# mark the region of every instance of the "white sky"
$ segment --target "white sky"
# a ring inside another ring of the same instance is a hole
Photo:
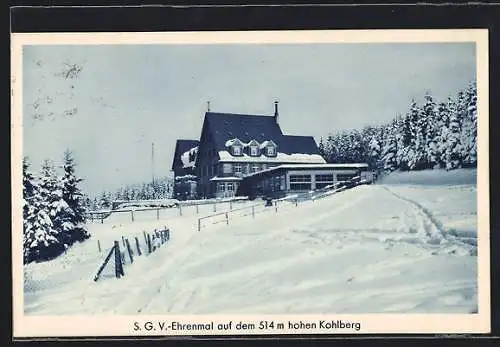
[[[125,184],[151,180],[151,143],[155,142],[155,173],[157,177],[169,175],[176,138],[199,139],[207,99],[211,102],[211,111],[259,114],[273,114],[273,100],[280,100],[280,124],[285,133],[295,135],[311,135],[318,139],[332,132],[385,122],[406,111],[412,98],[422,100],[424,93],[429,90],[438,101],[448,97],[475,80],[475,48],[473,43],[367,44],[335,44],[206,45],[165,45],[25,46],[23,53],[23,71],[24,155],[29,156],[36,171],[44,157],[58,162],[66,148],[73,149],[78,166],[77,174],[86,180],[81,187],[94,194],[104,189],[113,190]],[[62,69],[64,62],[83,64],[83,68],[77,80],[65,80],[55,74]],[[41,113],[48,117],[34,120],[32,105],[38,99]],[[63,110],[77,108],[76,115],[62,116]]]

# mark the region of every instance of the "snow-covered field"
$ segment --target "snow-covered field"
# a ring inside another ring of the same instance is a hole
[[[305,201],[297,205],[287,201],[279,202],[277,212],[275,207],[264,208],[260,200],[253,219],[249,209],[230,213],[228,226],[224,214],[216,218],[203,220],[198,233],[198,217],[213,214],[212,205],[201,206],[197,215],[194,206],[185,207],[181,216],[176,208],[156,219],[156,215],[137,219],[132,223],[128,214],[114,214],[103,222],[87,225],[93,236],[90,240],[73,247],[66,254],[53,261],[25,266],[25,315],[127,314],[206,314],[229,313],[253,314],[306,313],[363,313],[410,312],[468,313],[477,310],[476,186],[471,179],[449,184],[459,175],[475,176],[475,170],[435,174],[449,177],[440,179],[440,184],[422,185],[420,179],[386,177],[382,184],[364,185],[313,201]],[[151,231],[166,226],[171,229],[171,240],[149,256],[135,257],[134,263],[124,265],[125,276],[119,280],[106,275],[94,283],[93,278],[113,241],[136,236],[143,240],[142,230]],[[230,208],[228,203],[217,206],[217,212],[226,211]],[[238,207],[249,206],[257,202],[239,202]],[[97,240],[101,243],[104,252],[98,253]]]

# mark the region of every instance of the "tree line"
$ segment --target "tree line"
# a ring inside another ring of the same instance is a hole
[[[125,185],[125,186],[118,189],[113,192],[109,191],[104,191],[97,196],[92,198],[86,196],[85,203],[88,209],[93,210],[108,209],[112,207],[112,201],[119,201],[143,200],[162,199],[170,199],[173,194],[173,180],[168,177],[157,178],[152,182]]]
[[[406,114],[397,116],[387,123],[379,126],[368,126],[360,130],[345,131],[329,135],[325,142],[321,139],[318,149],[328,163],[344,163],[367,162],[373,170],[380,172],[389,172],[397,170],[405,171],[442,168],[448,170],[459,168],[477,167],[477,89],[475,84],[471,84],[466,89],[458,91],[455,97],[449,97],[444,101],[437,102],[429,92],[425,94],[423,103],[419,104],[413,99]]]
[[[64,154],[62,169],[62,175],[58,175],[54,164],[48,160],[44,160],[40,172],[35,175],[31,170],[31,165],[27,157],[23,157],[23,258],[25,264],[35,261],[43,261],[55,258],[76,242],[80,242],[91,237],[85,227],[85,210],[83,194],[78,185],[83,180],[75,175],[75,163],[71,152],[67,150]]]

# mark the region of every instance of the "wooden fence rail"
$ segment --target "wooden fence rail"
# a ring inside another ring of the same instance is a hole
[[[329,186],[310,192],[298,194],[293,199],[282,199],[274,200],[273,203],[275,213],[278,213],[278,201],[292,201],[297,208],[299,201],[314,201],[329,195],[325,194],[330,192],[334,193],[339,192],[356,186],[364,183],[358,175],[347,181],[337,182]],[[235,212],[247,209],[251,209],[251,214],[254,219],[255,217],[255,207],[262,206],[262,204],[256,204],[232,210],[232,206],[230,203],[230,211],[216,213],[206,216],[198,218],[197,229],[201,232],[201,222],[204,220],[214,218],[225,214],[225,221],[227,226],[229,223],[229,214]],[[263,210],[268,212],[268,209]],[[215,211],[215,205],[214,207],[214,213]]]
[[[199,214],[200,211],[199,206],[206,205],[213,205],[213,213],[217,212],[217,204],[229,204],[229,209],[232,210],[233,206],[233,202],[247,201],[249,197],[242,197],[240,198],[235,198],[232,200],[224,200],[220,201],[214,200],[208,200],[204,202],[197,201],[197,203],[189,203],[189,201],[184,202],[180,202],[174,206],[149,207],[135,208],[129,208],[116,210],[100,211],[88,211],[86,215],[90,221],[98,221],[102,224],[107,217],[108,217],[112,214],[122,213],[126,213],[130,214],[130,218],[133,223],[137,218],[137,212],[143,212],[145,211],[156,212],[156,219],[159,220],[160,218],[160,210],[168,210],[177,209],[179,216],[183,216],[185,208],[192,206],[195,208],[196,214]]]

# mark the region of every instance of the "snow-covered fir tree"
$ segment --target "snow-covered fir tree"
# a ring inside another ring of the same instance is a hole
[[[75,175],[75,163],[71,151],[67,150],[64,154],[64,162],[63,167],[64,173],[61,178],[62,192],[62,198],[66,203],[71,211],[70,215],[71,219],[65,223],[71,223],[64,231],[68,238],[71,244],[77,241],[82,241],[90,237],[90,236],[84,226],[85,222],[86,210],[84,204],[84,197],[82,192],[78,186],[78,184],[83,180]]]
[[[413,100],[411,105],[410,116],[410,123],[411,135],[410,150],[407,158],[408,166],[410,170],[419,170],[424,168],[425,160],[425,132],[427,129],[427,125],[424,112],[422,108],[418,106],[416,102]]]
[[[461,164],[462,145],[460,140],[461,138],[461,130],[459,118],[458,114],[458,110],[454,101],[450,98],[448,102],[449,118],[449,123],[446,142],[445,157],[445,167],[447,170],[459,168]]]
[[[436,123],[437,131],[436,135],[437,151],[439,155],[438,161],[440,168],[446,168],[446,157],[448,137],[449,131],[450,111],[449,107],[453,101],[449,100],[448,103],[441,102],[438,107],[438,115]]]
[[[409,157],[414,155],[411,146],[412,133],[411,130],[411,123],[410,114],[405,114],[407,115],[402,116],[397,119],[398,127],[398,131],[396,136],[397,144],[397,153],[396,158],[399,169],[404,170],[409,170]]]
[[[30,212],[26,217],[26,226],[23,243],[24,257],[26,263],[37,260],[48,260],[54,258],[60,254],[65,250],[64,244],[60,241],[61,233],[56,227],[53,219],[64,205],[63,203],[57,205],[59,194],[53,192],[58,190],[57,181],[52,164],[46,160],[42,166],[37,193],[32,196]]]
[[[39,194],[37,181],[30,169],[30,164],[28,158],[24,156],[22,166],[23,164],[23,247],[23,254],[24,264],[30,261],[29,245],[33,236],[32,229],[33,223],[36,218],[37,199],[37,194]]]
[[[378,164],[380,160],[381,152],[381,147],[379,143],[379,139],[375,133],[374,135],[372,135],[371,139],[368,144],[368,149],[369,153],[368,158],[368,164],[374,169],[378,169]]]
[[[440,154],[438,150],[438,139],[439,129],[437,123],[437,109],[436,104],[433,98],[430,94],[425,94],[425,103],[423,109],[423,113],[422,117],[425,117],[425,121],[422,123],[425,125],[424,130],[424,134],[425,142],[424,146],[425,158],[425,163],[424,167],[428,169],[433,168],[439,168],[439,162]]]
[[[381,157],[381,161],[383,165],[383,171],[392,171],[396,170],[398,166],[397,157],[397,142],[398,140],[396,135],[398,128],[397,129],[398,124],[398,120],[393,120],[392,124],[387,127],[385,139],[382,150]]]
[[[467,105],[459,108],[462,118],[462,137],[461,135],[462,148],[463,166],[467,167],[476,166],[477,164],[477,90],[475,84],[473,84],[467,89],[465,98],[461,101]]]

